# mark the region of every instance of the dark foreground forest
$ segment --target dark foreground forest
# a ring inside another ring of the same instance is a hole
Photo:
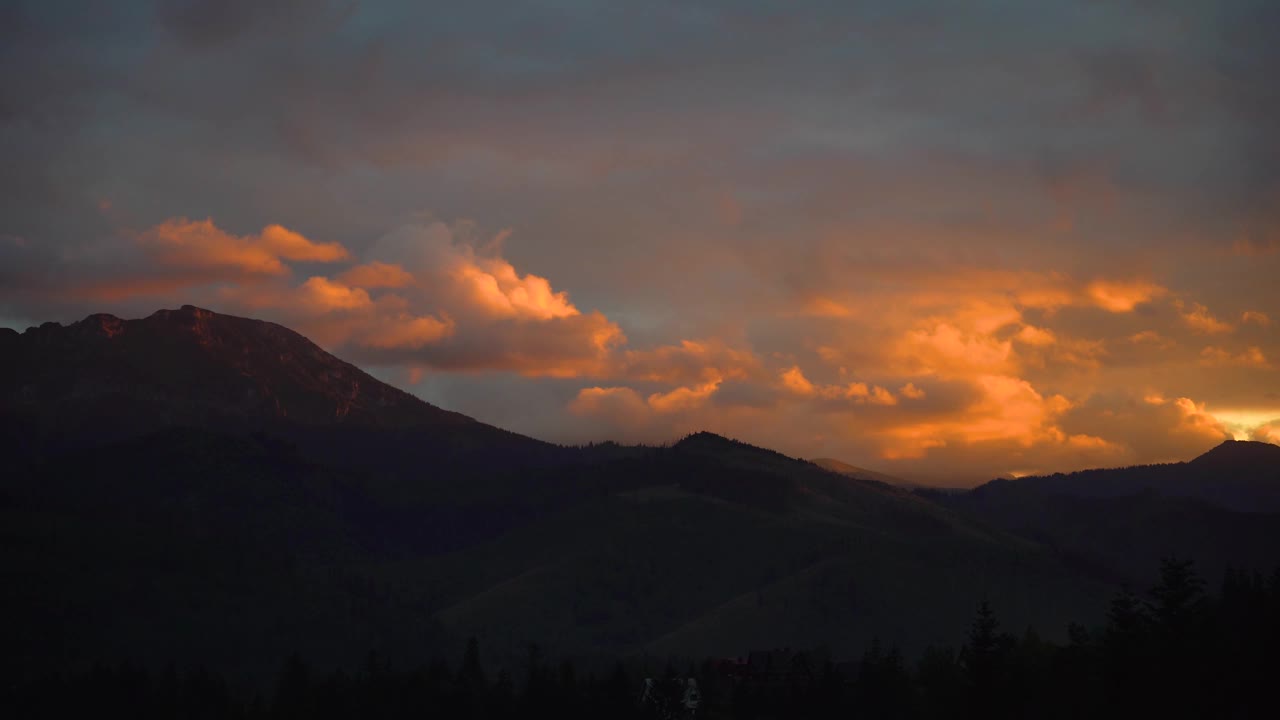
[[[7,717],[256,718],[849,718],[1088,718],[1105,717],[1268,718],[1280,716],[1280,698],[1274,686],[1280,642],[1280,569],[1270,575],[1230,569],[1217,590],[1210,590],[1189,562],[1165,560],[1157,584],[1144,593],[1120,592],[1112,599],[1104,627],[1070,626],[1067,643],[1046,642],[1034,628],[1005,628],[989,602],[979,602],[963,647],[930,649],[915,659],[876,642],[856,661],[841,661],[822,649],[757,651],[739,658],[629,658],[610,663],[545,658],[535,645],[519,668],[488,666],[473,639],[460,659],[440,659],[424,668],[395,668],[374,654],[344,670],[318,672],[297,656],[284,659],[273,682],[261,687],[200,668],[149,668],[102,664],[82,673],[8,679],[3,692]]]

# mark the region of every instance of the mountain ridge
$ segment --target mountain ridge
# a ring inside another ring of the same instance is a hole
[[[9,430],[9,451],[27,455],[143,435],[166,426],[183,425],[241,432],[257,430],[285,433],[300,441],[327,433],[380,445],[387,435],[415,434],[424,443],[423,454],[432,448],[445,452],[478,445],[500,446],[521,453],[549,453],[552,446],[430,404],[330,354],[299,333],[275,323],[217,313],[187,304],[175,310],[163,309],[139,319],[124,319],[108,314],[94,314],[72,324],[45,323],[8,338],[0,358],[0,375],[11,380],[0,385],[0,423]],[[341,450],[317,441],[309,445],[315,452],[334,454]]]
[[[1226,440],[1213,448],[1187,461],[1109,468],[1095,468],[1072,472],[992,480],[969,491],[976,495],[1004,492],[1031,492],[1082,497],[1123,497],[1148,492],[1171,497],[1199,499],[1240,512],[1280,512],[1280,446],[1256,441]]]
[[[837,459],[828,457],[811,458],[810,462],[829,471],[852,477],[880,482],[899,487],[909,488],[920,487],[917,483],[913,483],[898,477],[853,465]]]
[[[921,493],[829,471],[816,464],[707,432],[694,433],[664,447],[557,447],[433,407],[370,376],[282,326],[185,306],[132,321],[99,314],[68,326],[48,324],[0,338],[0,421],[17,461],[0,480],[0,518],[11,542],[0,544],[0,560],[21,579],[6,596],[0,630],[17,639],[15,662],[62,665],[106,658],[161,664],[187,652],[236,668],[301,649],[326,662],[359,656],[374,647],[411,663],[427,651],[479,638],[486,655],[517,663],[532,641],[557,654],[737,654],[756,647],[829,645],[838,652],[860,652],[875,636],[908,652],[955,640],[979,599],[989,597],[1012,626],[1036,625],[1046,633],[1065,632],[1066,623],[1100,617],[1114,583],[1137,579],[1138,564],[1107,566],[1077,561],[1082,544],[1070,533],[1039,535]],[[1188,535],[1186,523],[1220,532],[1248,531],[1207,551],[1280,547],[1273,520],[1193,507],[1118,507],[1105,500],[1066,508],[1057,525],[1079,534],[1079,522],[1102,512],[1135,529],[1179,527],[1179,534],[1160,534],[1145,552]]]

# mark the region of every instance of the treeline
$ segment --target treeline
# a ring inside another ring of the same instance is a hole
[[[1187,562],[1165,561],[1159,583],[1141,595],[1124,590],[1113,598],[1104,626],[1090,630],[1073,624],[1066,644],[1045,641],[1032,630],[1006,632],[990,604],[980,603],[962,648],[932,648],[914,663],[876,642],[859,661],[838,663],[815,652],[773,651],[655,668],[636,660],[617,663],[611,670],[582,672],[571,662],[549,663],[534,647],[518,671],[486,668],[474,639],[459,660],[401,671],[371,655],[359,671],[315,673],[299,657],[286,660],[269,690],[247,693],[207,670],[153,672],[122,666],[5,684],[4,705],[7,718],[73,717],[307,719],[346,718],[783,718],[1264,718],[1280,717],[1280,694],[1275,685],[1280,667],[1280,570],[1270,576],[1230,570],[1216,593],[1209,591]]]

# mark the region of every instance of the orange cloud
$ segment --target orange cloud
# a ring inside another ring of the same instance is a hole
[[[1165,294],[1167,290],[1159,285],[1141,280],[1123,282],[1098,280],[1091,283],[1086,287],[1085,292],[1098,306],[1111,312],[1121,313],[1130,312],[1138,305],[1148,302]]]
[[[784,387],[795,394],[804,395],[811,395],[816,392],[816,388],[804,375],[797,365],[783,371],[779,376]]]
[[[1177,301],[1175,304],[1185,324],[1196,331],[1209,334],[1218,334],[1230,332],[1234,327],[1229,324],[1221,321],[1211,315],[1207,307],[1198,303],[1193,303],[1188,310],[1182,301]]]
[[[454,277],[469,292],[475,304],[500,317],[516,317],[543,320],[573,316],[581,313],[570,303],[566,292],[552,292],[549,281],[544,278],[534,275],[520,275],[511,264],[499,258],[475,258],[472,263],[460,265],[453,270]]]
[[[394,288],[404,287],[413,283],[415,277],[396,264],[373,261],[351,268],[338,276],[338,280],[348,285],[367,289]]]
[[[1241,322],[1245,324],[1254,324],[1264,327],[1270,326],[1270,318],[1267,314],[1260,311],[1246,311],[1242,313]]]
[[[565,417],[590,433],[619,432],[619,439],[668,439],[680,430],[704,428],[771,433],[756,440],[791,451],[800,443],[828,443],[837,458],[841,447],[857,448],[864,459],[914,459],[903,467],[987,467],[998,459],[1004,469],[1072,469],[1094,461],[1165,459],[1170,449],[1145,436],[1144,421],[1195,448],[1221,435],[1221,425],[1183,394],[1201,395],[1195,379],[1217,368],[1269,368],[1274,349],[1256,328],[1267,327],[1271,318],[1256,309],[1239,315],[1239,324],[1254,326],[1248,347],[1187,342],[1196,333],[1226,333],[1233,328],[1200,305],[1165,300],[1162,307],[1139,312],[1171,291],[1150,280],[1121,277],[1073,277],[1063,273],[966,268],[869,270],[865,276],[835,277],[823,287],[796,287],[784,307],[768,306],[777,288],[753,295],[751,322],[723,324],[733,334],[682,336],[634,348],[617,322],[573,303],[567,290],[503,257],[500,238],[477,238],[472,226],[434,223],[401,227],[372,242],[353,259],[342,245],[318,243],[276,224],[255,235],[235,236],[206,221],[175,218],[137,236],[139,277],[113,283],[87,278],[78,291],[116,299],[171,293],[179,300],[275,319],[358,363],[404,368],[410,380],[429,371],[504,372],[527,376],[582,379]],[[1103,388],[1142,386],[1154,362],[1162,385],[1128,407],[1093,399]],[[291,263],[338,263],[331,273],[294,276]],[[1228,370],[1223,377],[1257,376]]]
[[[441,320],[434,317],[416,317],[406,314],[379,319],[358,335],[358,343],[368,347],[382,349],[419,349],[426,345],[437,342],[451,335],[454,331],[454,324],[450,319]]]
[[[1071,441],[1056,424],[1058,417],[1072,406],[1061,394],[1045,398],[1025,380],[1001,375],[986,375],[975,378],[975,384],[980,393],[978,399],[959,413],[952,416],[899,425],[882,430],[882,435],[889,441],[881,453],[888,459],[918,457],[929,448],[954,444],[967,445],[994,442],[1010,442],[1026,447],[1042,442],[1059,443]]]
[[[908,382],[899,389],[900,394],[906,398],[915,400],[919,399],[923,399],[926,395],[925,391],[917,387],[914,383]]]
[[[895,405],[899,402],[889,391],[879,386],[869,386],[865,383],[855,382],[848,385],[843,391],[843,396],[852,399],[858,403],[868,403],[873,405],[890,406]]]
[[[1200,363],[1206,367],[1225,366],[1234,367],[1269,368],[1270,364],[1267,360],[1261,349],[1255,346],[1250,346],[1240,353],[1234,354],[1221,347],[1213,346],[1208,346],[1202,349]]]
[[[647,399],[642,399],[639,393],[628,387],[590,387],[581,389],[569,405],[569,411],[579,416],[602,417],[614,423],[634,426],[647,423],[654,413],[660,414],[683,413],[699,409],[719,388],[721,380],[717,378],[696,386],[688,387],[679,387],[669,391],[650,394]]]
[[[1057,339],[1051,331],[1029,325],[1025,325],[1021,329],[1014,337],[1018,341],[1025,344],[1039,347],[1051,345],[1055,343]]]
[[[1151,344],[1159,346],[1169,346],[1175,343],[1154,330],[1144,330],[1129,336],[1128,340],[1133,343],[1138,344]]]
[[[140,246],[156,261],[166,266],[228,271],[250,275],[279,276],[289,272],[283,260],[333,262],[347,258],[347,250],[338,243],[316,243],[279,225],[269,225],[256,236],[235,236],[216,227],[210,219],[195,221],[184,218],[172,218],[137,236]]]
[[[1250,432],[1249,439],[1261,442],[1268,442],[1274,444],[1280,445],[1280,419],[1266,424],[1258,426]]]
[[[808,380],[798,366],[793,366],[780,372],[779,377],[782,387],[794,395],[803,396],[816,396],[830,400],[835,399],[851,400],[857,404],[868,404],[888,406],[896,405],[899,401],[891,392],[880,386],[869,386],[863,382],[851,382],[846,385],[817,385]],[[918,398],[925,394],[909,383],[903,388],[910,390]]]
[[[1206,411],[1205,403],[1197,403],[1189,398],[1182,397],[1173,402],[1181,415],[1181,430],[1209,437],[1217,440],[1228,434],[1220,421]]]
[[[677,344],[665,345],[645,350],[627,350],[617,358],[607,372],[611,376],[633,380],[679,385],[697,384],[713,377],[737,380],[743,380],[761,374],[761,360],[750,350],[732,347],[721,340],[712,338],[700,340],[683,340]]]
[[[687,411],[701,406],[719,387],[721,380],[717,378],[695,387],[680,387],[665,393],[655,393],[649,396],[647,405],[657,412],[664,413]]]
[[[807,299],[802,306],[802,314],[816,317],[839,318],[848,317],[853,314],[853,310],[847,306],[829,298],[820,296],[816,296]]]
[[[627,387],[597,387],[582,388],[570,403],[569,410],[575,415],[608,420],[615,425],[632,426],[639,424],[647,418],[650,408],[637,392]]]
[[[328,243],[320,244],[312,242],[300,234],[289,230],[277,224],[271,224],[264,228],[257,239],[261,246],[278,256],[288,260],[330,263],[348,259],[348,251],[339,243]]]
[[[1014,365],[1011,342],[977,331],[967,331],[943,321],[930,328],[908,331],[895,348],[896,367],[907,374],[969,375],[993,372],[1010,372]]]
[[[321,311],[352,310],[367,308],[373,304],[367,292],[360,288],[353,288],[320,276],[313,276],[303,283],[299,290],[304,302]]]
[[[1179,397],[1171,401],[1158,394],[1148,394],[1144,399],[1146,404],[1172,411],[1174,420],[1171,424],[1155,423],[1153,429],[1166,440],[1172,441],[1180,446],[1191,446],[1206,449],[1210,446],[1232,436],[1222,422],[1206,410],[1206,404],[1187,397]]]

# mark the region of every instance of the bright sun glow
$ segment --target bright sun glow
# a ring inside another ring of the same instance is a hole
[[[1246,440],[1251,439],[1253,431],[1262,426],[1280,419],[1280,408],[1261,409],[1218,410],[1210,412],[1214,418],[1220,421],[1237,440]]]

